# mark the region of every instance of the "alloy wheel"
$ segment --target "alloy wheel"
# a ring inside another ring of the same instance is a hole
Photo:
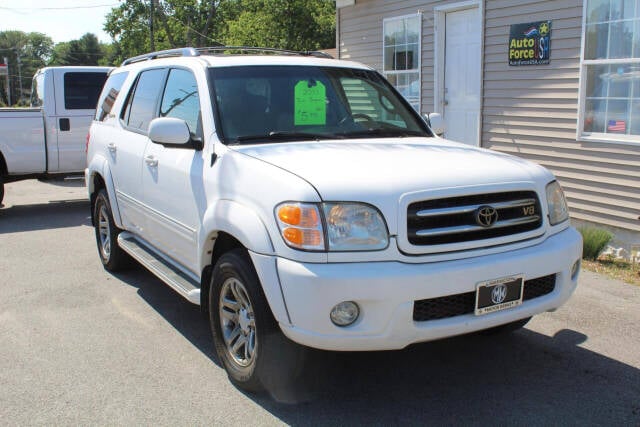
[[[253,362],[256,355],[257,345],[255,321],[255,316],[252,304],[245,287],[237,278],[228,278],[222,285],[219,302],[219,311],[221,328],[226,350],[231,357],[233,361],[242,367],[247,367]]]
[[[107,210],[105,206],[101,204],[98,217],[98,230],[100,242],[100,250],[102,255],[105,260],[109,259],[111,252],[111,234],[109,218]]]

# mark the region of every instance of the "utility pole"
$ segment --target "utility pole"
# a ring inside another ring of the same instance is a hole
[[[154,23],[153,25],[154,17],[154,11],[155,1],[157,0],[150,0],[150,14],[149,18],[150,40],[150,48],[152,52],[155,51],[154,30]]]
[[[18,102],[22,101],[23,97],[22,77],[21,72],[21,62],[20,53],[18,49],[16,49],[15,48],[18,67],[19,86],[18,97]]]
[[[9,74],[9,62],[7,57],[4,57],[4,62],[7,67],[6,87],[7,93],[8,106],[12,106],[12,97]]]

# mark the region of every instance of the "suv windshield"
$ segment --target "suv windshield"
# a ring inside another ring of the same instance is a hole
[[[432,136],[419,116],[379,73],[367,70],[327,67],[303,66],[238,66],[210,69],[214,90],[213,94],[223,138],[226,143],[252,143],[300,140],[333,139],[374,137]]]

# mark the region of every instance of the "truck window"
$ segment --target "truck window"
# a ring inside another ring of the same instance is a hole
[[[31,99],[30,101],[31,107],[42,107],[44,104],[44,79],[45,73],[40,73],[33,77]]]
[[[97,108],[95,120],[100,121],[104,121],[109,115],[117,97],[128,74],[128,72],[119,73],[110,75],[105,84],[97,104]]]
[[[98,98],[107,77],[106,72],[69,72],[64,74],[64,101],[66,110],[85,109],[95,109],[96,107]]]
[[[156,116],[157,110],[157,101],[162,90],[164,82],[164,77],[166,73],[166,69],[154,69],[141,72],[133,93],[129,95],[129,101],[122,117],[127,126],[147,132],[149,123]]]
[[[161,104],[160,113],[160,117],[172,117],[185,120],[192,134],[196,135],[201,137],[200,112],[200,106],[196,80],[192,73],[188,71],[180,69],[172,69],[169,75]]]

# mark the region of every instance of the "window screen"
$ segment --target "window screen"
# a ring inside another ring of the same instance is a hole
[[[582,76],[585,81],[581,95],[584,101],[584,109],[582,113],[582,134],[636,140],[640,133],[640,2],[629,0],[588,0],[585,7],[586,16],[584,34],[585,39],[582,63]]]
[[[383,24],[384,42],[384,75],[389,81],[410,103],[416,111],[420,111],[420,90],[421,72],[420,68],[421,36],[421,14],[402,17],[386,19]]]

